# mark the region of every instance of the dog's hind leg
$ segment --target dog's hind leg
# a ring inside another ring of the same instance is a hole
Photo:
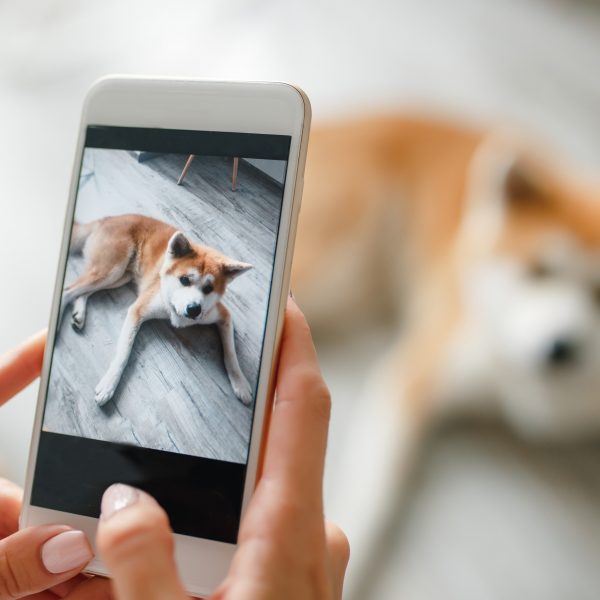
[[[114,264],[109,267],[99,266],[90,267],[71,284],[64,289],[61,302],[61,320],[66,308],[80,297],[86,295],[88,296],[95,292],[105,289],[109,289],[120,286],[130,280],[126,273],[129,261],[129,257],[119,263]]]
[[[74,329],[78,330],[82,329],[85,323],[86,310],[87,306],[87,300],[91,294],[85,294],[78,297],[75,301],[73,305],[72,317],[71,318],[71,323]]]
[[[74,301],[71,322],[74,329],[78,330],[82,330],[85,324],[87,305],[89,297],[94,293],[98,291],[114,289],[121,287],[131,281],[131,276],[129,273],[125,273],[122,277],[115,282],[88,293],[80,296]]]

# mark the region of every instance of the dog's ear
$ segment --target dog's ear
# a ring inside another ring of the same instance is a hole
[[[228,259],[223,265],[223,272],[227,280],[230,281],[254,267],[247,263],[245,263]]]
[[[168,252],[172,257],[179,258],[186,256],[192,252],[192,248],[190,243],[186,236],[181,232],[176,232],[170,239],[168,245]]]
[[[528,146],[519,136],[507,131],[497,131],[483,139],[473,156],[467,173],[462,231],[470,237],[475,237],[490,244],[494,243],[503,227],[509,212],[522,207],[531,206],[533,202],[542,202],[547,184],[544,180],[544,171],[535,159]]]
[[[541,180],[541,173],[528,161],[526,157],[517,157],[513,162],[505,175],[504,182],[504,198],[510,202],[520,203],[543,202],[545,193],[545,182]]]

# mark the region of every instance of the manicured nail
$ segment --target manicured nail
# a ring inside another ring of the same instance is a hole
[[[137,502],[140,496],[140,492],[134,488],[124,484],[112,484],[104,493],[101,504],[101,518],[106,520],[119,511]]]
[[[70,530],[57,535],[44,543],[41,549],[41,555],[42,561],[46,570],[53,574],[64,573],[73,569],[85,566],[93,557],[93,553],[84,533],[77,530]]]

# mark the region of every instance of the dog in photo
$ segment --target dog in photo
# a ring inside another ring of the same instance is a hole
[[[112,399],[128,361],[137,334],[143,322],[153,319],[166,319],[176,328],[198,325],[217,325],[222,342],[225,368],[235,395],[244,404],[249,405],[252,400],[251,386],[240,368],[235,347],[232,317],[223,300],[228,284],[237,277],[252,268],[249,264],[232,259],[213,249],[192,241],[185,234],[166,223],[146,216],[132,214],[106,217],[86,224],[74,223],[70,247],[70,253],[82,253],[85,263],[85,271],[75,281],[64,289],[61,307],[62,312],[72,304],[71,322],[76,331],[84,328],[87,304],[90,295],[101,290],[115,289],[132,281],[137,285],[137,299],[129,308],[119,336],[115,355],[105,374],[95,388],[95,399],[100,407]]]

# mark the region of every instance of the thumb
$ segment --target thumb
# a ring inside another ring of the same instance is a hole
[[[83,569],[93,556],[92,550],[82,531],[76,531],[60,525],[45,525],[24,529],[0,541],[0,600],[12,599],[26,597],[58,585],[72,578]]]
[[[167,515],[153,498],[140,490],[121,484],[116,484],[109,487],[104,493],[97,535],[97,547],[113,578],[114,591],[117,600],[182,600],[187,597],[179,580],[174,557],[174,541]]]

